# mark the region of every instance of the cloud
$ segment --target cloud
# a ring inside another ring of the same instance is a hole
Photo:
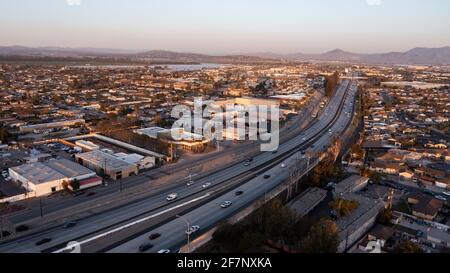
[[[66,4],[70,6],[80,6],[81,4],[81,0],[66,0]]]
[[[370,6],[381,6],[383,2],[383,0],[366,0],[367,4]]]

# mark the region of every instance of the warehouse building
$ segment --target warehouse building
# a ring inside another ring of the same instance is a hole
[[[114,180],[117,180],[138,174],[138,166],[134,164],[130,163],[115,156],[98,150],[90,152],[76,155],[76,161],[80,164],[102,175],[105,175],[109,177]]]
[[[70,185],[71,182],[76,181],[83,183],[85,189],[86,188],[96,186],[102,183],[101,179],[94,182],[87,183],[83,182],[96,177],[96,173],[67,159],[62,159],[60,160],[52,160],[45,162],[37,162],[26,164],[17,167],[9,168],[9,176],[15,181],[20,183],[28,192],[32,193],[36,196],[44,196],[64,189],[64,183]]]

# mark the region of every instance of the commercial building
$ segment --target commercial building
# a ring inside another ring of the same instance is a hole
[[[341,195],[352,193],[359,191],[368,185],[369,179],[369,178],[362,177],[357,175],[353,175],[337,184],[333,192],[334,199],[335,198],[340,198]]]
[[[69,186],[72,181],[76,181],[84,184],[84,188],[90,187],[98,185],[99,182],[93,183],[85,183],[85,181],[96,177],[96,174],[90,170],[71,161],[64,159],[59,160],[52,160],[45,162],[37,162],[26,164],[17,167],[9,168],[9,176],[15,181],[20,183],[27,191],[37,196],[47,195],[62,190],[66,182]]]
[[[84,124],[86,120],[82,119],[77,119],[73,120],[70,120],[58,122],[54,122],[41,124],[30,125],[22,126],[21,125],[19,129],[21,133],[30,133],[35,131],[36,130],[42,130],[65,127],[74,126],[78,124]]]
[[[349,216],[341,218],[337,221],[339,232],[340,243],[337,251],[341,253],[345,251],[359,240],[375,225],[378,214],[385,208],[385,203],[379,199],[375,199],[352,193],[353,194],[346,194],[342,196],[343,199],[358,202],[358,207]]]
[[[112,179],[117,180],[138,174],[138,165],[130,163],[114,155],[109,154],[98,150],[90,152],[76,155],[75,157],[77,162],[82,165],[102,175],[106,175]]]
[[[86,151],[90,151],[99,150],[100,148],[100,147],[92,142],[84,140],[79,140],[75,142],[75,145],[81,148]]]
[[[137,134],[147,136],[153,139],[157,139],[164,142],[174,145],[179,148],[185,150],[195,152],[203,152],[209,143],[211,143],[211,140],[206,139],[201,135],[200,135],[185,131],[184,129],[177,129],[179,128],[171,129],[166,129],[158,127],[153,127],[149,128],[141,129],[133,131]],[[175,135],[179,136],[180,140],[176,140],[172,137]]]
[[[303,217],[307,215],[323,201],[327,196],[327,191],[319,188],[310,188],[300,195],[297,199],[292,202],[289,206],[293,211],[297,213],[298,216]]]

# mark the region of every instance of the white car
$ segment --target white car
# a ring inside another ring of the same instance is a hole
[[[444,192],[443,194],[450,197],[450,192]]]
[[[191,234],[195,233],[200,230],[200,226],[196,225],[194,226],[193,226],[188,230],[186,232],[187,235],[191,235]]]
[[[206,188],[207,188],[211,186],[211,183],[206,183],[201,187]]]
[[[159,254],[168,254],[172,252],[168,249],[161,249],[163,250],[159,250],[158,253]]]
[[[178,195],[175,193],[168,195],[166,199],[168,200],[166,201],[172,201],[178,198]]]
[[[189,181],[186,185],[189,187],[195,184],[195,182],[193,181]]]
[[[220,206],[223,208],[227,208],[231,206],[232,204],[232,202],[230,201],[226,201]]]
[[[446,198],[442,196],[438,195],[434,197],[437,199],[443,201],[447,201],[447,198]]]
[[[282,163],[284,164],[281,164],[281,168],[286,168],[287,167],[286,164]]]

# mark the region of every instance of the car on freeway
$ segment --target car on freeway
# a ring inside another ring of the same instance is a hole
[[[186,232],[187,235],[190,235],[199,231],[200,230],[200,226],[196,225],[193,226],[188,230]]]
[[[271,178],[271,175],[263,175],[265,176],[262,178],[267,179]]]
[[[207,188],[211,186],[211,183],[206,183],[201,187],[206,188]]]
[[[37,242],[36,241],[36,246],[40,246],[48,243],[52,241],[52,238],[44,238],[42,239]]]
[[[139,251],[142,252],[144,252],[149,250],[154,247],[153,246],[153,245],[149,243],[145,243],[147,244],[144,244],[139,247]]]
[[[195,182],[193,181],[189,181],[186,185],[189,187],[195,184]]]
[[[65,229],[71,228],[76,226],[77,224],[77,222],[73,221],[66,223],[64,226]]]
[[[168,195],[166,199],[168,200],[166,201],[172,201],[178,198],[178,195],[175,193],[171,193],[173,194]]]
[[[172,252],[168,249],[162,249],[158,251],[158,254],[168,254]]]
[[[227,208],[231,206],[232,204],[232,202],[230,201],[226,201],[220,206],[223,208]]]
[[[96,193],[95,192],[91,192],[87,194],[87,197],[90,197],[96,195]]]
[[[436,195],[435,198],[439,200],[444,201],[446,202],[447,200],[447,198],[443,196],[439,195]]]
[[[247,167],[251,165],[251,162],[247,161],[244,163],[245,168],[246,167]]]
[[[244,194],[244,191],[236,191],[235,194],[236,196],[240,196]]]
[[[160,236],[161,238],[161,234],[157,233],[153,233],[155,234],[151,234],[149,237],[150,240],[155,240],[159,238]]]
[[[286,168],[287,167],[286,164],[282,163],[284,164],[281,164],[281,168]]]

